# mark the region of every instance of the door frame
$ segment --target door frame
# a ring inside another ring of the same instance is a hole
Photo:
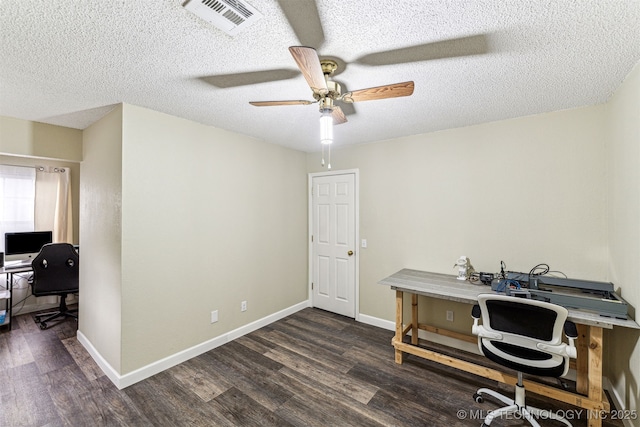
[[[313,292],[312,288],[313,274],[313,242],[310,240],[313,233],[313,209],[312,205],[313,201],[312,191],[313,185],[313,178],[317,177],[353,174],[354,178],[355,240],[355,244],[354,253],[355,257],[354,310],[356,322],[360,320],[359,305],[359,271],[360,251],[361,247],[360,243],[359,224],[359,169],[348,169],[346,170],[339,170],[324,172],[312,173],[308,173],[308,296],[309,304],[313,308]]]

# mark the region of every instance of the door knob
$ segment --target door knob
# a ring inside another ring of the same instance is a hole
[[[351,250],[350,250],[346,253],[350,256],[352,256],[354,252]]]

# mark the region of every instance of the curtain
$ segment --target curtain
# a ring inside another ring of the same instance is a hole
[[[4,234],[8,232],[17,232],[34,231],[34,205],[35,183],[36,174],[34,167],[29,167],[6,165],[0,165],[0,252],[4,252]]]
[[[72,200],[70,173],[69,168],[49,167],[40,167],[36,167],[35,192],[35,220],[34,225],[36,231],[43,231],[52,230],[53,234],[53,242],[62,242],[73,243]]]

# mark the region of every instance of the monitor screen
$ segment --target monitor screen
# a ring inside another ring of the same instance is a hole
[[[52,243],[52,231],[38,231],[34,232],[25,232],[5,233],[5,261],[27,261],[36,256],[40,251],[43,245],[48,243]]]

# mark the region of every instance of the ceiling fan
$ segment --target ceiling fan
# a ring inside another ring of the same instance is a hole
[[[334,124],[341,124],[347,122],[347,118],[341,108],[336,102],[352,103],[357,102],[408,96],[412,95],[414,88],[414,82],[410,81],[363,89],[342,93],[340,84],[330,79],[338,67],[337,61],[329,59],[320,59],[314,48],[302,46],[291,46],[289,50],[312,91],[314,101],[306,100],[258,101],[250,101],[251,105],[263,107],[264,106],[304,105],[318,103],[321,114],[325,117],[330,115]]]
[[[357,102],[407,96],[413,95],[414,82],[410,81],[352,91],[342,92],[342,86],[331,78],[345,69],[347,64],[338,58],[332,59],[320,59],[315,49],[309,46],[321,47],[326,41],[316,0],[276,0],[302,46],[295,46],[288,48],[312,91],[313,100],[254,101],[249,104],[256,106],[275,106],[319,104],[321,115],[320,121],[321,139],[323,154],[322,164],[324,167],[324,146],[331,143],[334,124],[347,123],[346,115],[355,113],[353,103]],[[383,66],[484,54],[489,52],[489,48],[487,34],[477,34],[436,41],[379,52],[368,53],[350,62],[366,66]],[[229,88],[289,79],[297,76],[297,72],[290,69],[273,69],[206,76],[199,77],[202,81],[220,88]]]

